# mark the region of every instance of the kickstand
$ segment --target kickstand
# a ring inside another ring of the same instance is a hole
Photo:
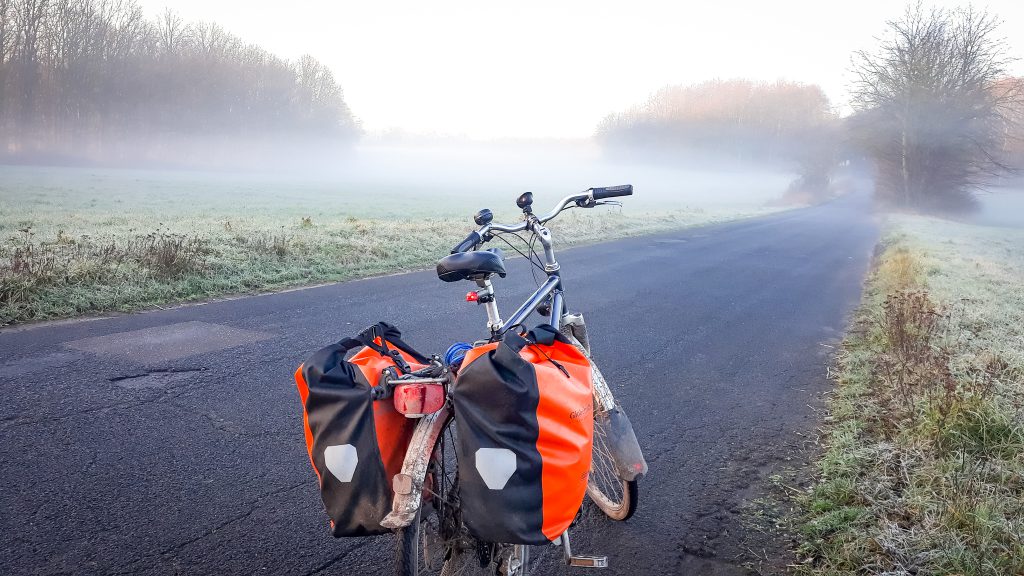
[[[606,556],[591,556],[573,555],[572,552],[568,528],[560,537],[560,543],[563,547],[565,561],[568,566],[574,567],[597,568],[608,568],[608,561]]]

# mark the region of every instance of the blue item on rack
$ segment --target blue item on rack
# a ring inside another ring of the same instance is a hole
[[[465,355],[468,350],[472,349],[472,345],[465,342],[457,342],[449,347],[444,357],[445,364],[454,367],[458,367],[462,362]]]

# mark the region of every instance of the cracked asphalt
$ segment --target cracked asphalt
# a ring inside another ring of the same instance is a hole
[[[453,341],[480,338],[485,322],[484,310],[463,301],[467,286],[440,283],[431,270],[131,315],[0,330],[0,572],[7,574],[390,574],[393,543],[387,538],[333,540],[329,535],[302,438],[300,409],[291,372],[312,350],[381,319],[397,324],[409,342],[427,352],[441,352]],[[801,447],[818,422],[814,409],[827,386],[826,363],[857,300],[877,234],[866,195],[860,194],[819,206],[752,220],[584,247],[559,253],[570,308],[585,313],[597,359],[631,418],[651,466],[642,484],[639,510],[632,520],[616,525],[588,508],[573,540],[579,553],[608,554],[612,573],[747,574],[740,553],[746,538],[742,507],[770,473]],[[506,314],[533,286],[523,260],[516,260],[496,288]],[[536,573],[563,573],[558,549],[537,548],[532,563]]]

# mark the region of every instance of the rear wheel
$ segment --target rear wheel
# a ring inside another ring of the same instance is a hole
[[[403,576],[416,576],[434,574],[438,574],[443,566],[446,551],[440,536],[437,514],[432,510],[425,512],[421,506],[413,523],[398,532],[397,562],[399,574]]]
[[[445,576],[493,575],[508,576],[527,576],[528,546],[480,543],[471,537],[461,520],[455,447],[455,421],[449,421],[439,438],[427,476],[427,495],[411,525],[398,531],[397,564],[399,574],[406,576],[440,575]]]
[[[427,473],[423,499],[413,522],[407,527],[397,531],[397,544],[396,557],[397,571],[402,576],[421,576],[441,573],[446,561],[451,556],[451,545],[445,538],[445,524],[451,516],[448,495],[451,491],[449,479],[455,479],[454,452],[447,437],[449,428],[454,428],[449,424],[443,431],[436,447]]]

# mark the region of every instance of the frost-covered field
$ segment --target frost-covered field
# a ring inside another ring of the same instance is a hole
[[[125,310],[165,303],[359,277],[429,266],[472,228],[471,214],[484,207],[493,209],[497,220],[516,220],[515,197],[533,180],[538,210],[545,210],[559,198],[592,185],[608,185],[634,181],[637,193],[620,208],[569,211],[552,223],[563,246],[585,243],[755,215],[778,209],[766,204],[781,195],[792,176],[780,173],[681,172],[616,168],[593,171],[594,163],[579,162],[580,184],[570,187],[575,178],[559,171],[551,160],[531,174],[525,158],[522,165],[477,163],[476,173],[469,172],[470,159],[419,158],[418,163],[392,153],[351,158],[351,175],[231,174],[0,166],[0,325],[105,310]],[[594,178],[619,178],[623,180],[593,182]]]
[[[924,271],[925,282],[933,298],[947,306],[958,309],[963,325],[970,329],[964,333],[966,346],[996,354],[1024,370],[1024,227],[1009,227],[963,224],[929,218],[900,216],[893,219],[894,230],[903,236],[903,242],[918,254]],[[1019,392],[1024,393],[1024,382],[1017,382],[1022,388]],[[1006,214],[1003,218],[1007,220],[1016,215]],[[1015,216],[1024,220],[1024,213]]]

